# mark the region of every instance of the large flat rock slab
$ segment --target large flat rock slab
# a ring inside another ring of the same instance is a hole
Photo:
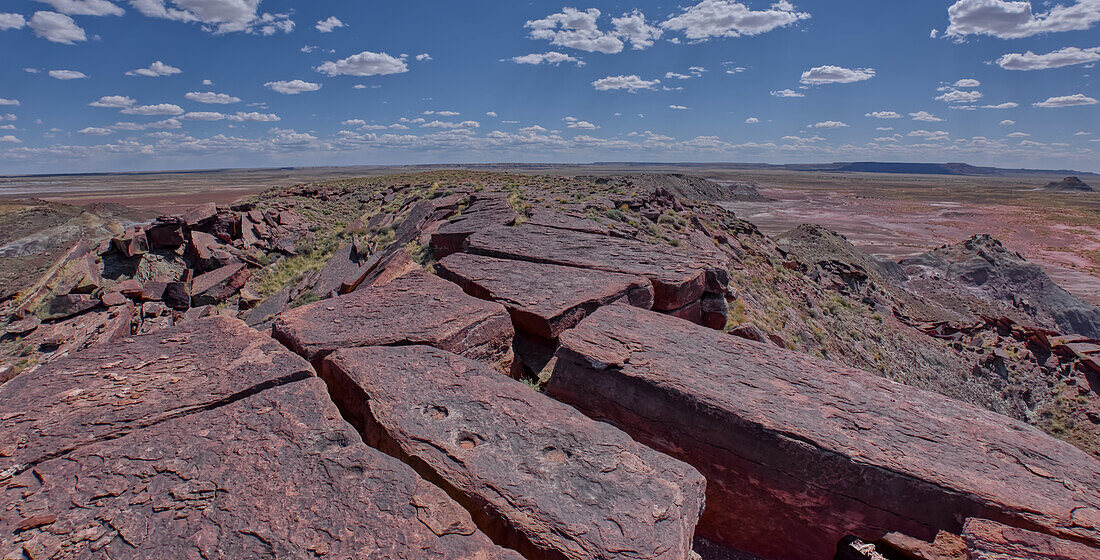
[[[602,306],[617,301],[623,301],[647,309],[653,305],[653,291],[650,282],[643,277],[596,270],[494,258],[458,252],[440,260],[437,267],[440,275],[459,284],[469,295],[502,303],[508,310],[517,329],[547,339],[556,338],[563,331],[574,326],[589,313]]]
[[[348,294],[297,308],[279,315],[273,323],[273,336],[297,353],[317,365],[328,354],[341,348],[422,344],[436,347],[475,359],[498,365],[506,371],[511,367],[511,345],[514,331],[508,313],[502,305],[466,295],[459,286],[427,273],[413,272],[381,286],[365,287]]]
[[[547,393],[624,429],[640,441],[695,465],[708,479],[707,509],[697,531],[703,538],[769,558],[829,558],[840,539],[849,533],[870,543],[893,530],[930,541],[940,529],[958,534],[963,518],[979,517],[1079,541],[1100,542],[1100,463],[1074,447],[1012,419],[937,395],[885,380],[869,373],[728,335],[629,306],[613,305],[601,308],[563,335]]]
[[[985,519],[968,519],[964,525],[962,536],[968,548],[968,560],[1100,560],[1100,548],[1096,548],[1077,542],[1064,540],[1048,535],[1005,525]]]
[[[655,245],[633,240],[571,230],[554,228],[524,223],[515,227],[497,226],[477,231],[467,237],[463,251],[486,256],[607,271],[646,277],[652,283],[655,297],[654,308],[662,311],[678,309],[698,299],[708,288],[708,274],[711,284],[722,283],[728,280],[724,269],[705,256],[698,256],[670,247]]]
[[[422,345],[396,348],[363,348],[337,351],[326,359],[321,370],[335,401],[370,444],[418,466],[427,478],[442,480],[497,542],[507,542],[530,558],[685,560],[690,553],[694,527],[703,507],[704,479],[693,467],[635,442],[619,429],[592,420],[573,409],[469,359]]]
[[[306,362],[269,337],[247,327],[244,322],[221,315],[182,324],[176,328],[98,345],[21,375],[0,387],[0,472],[20,472],[40,462],[96,440],[114,438],[170,418],[245,397],[262,389],[312,376],[314,371]]]

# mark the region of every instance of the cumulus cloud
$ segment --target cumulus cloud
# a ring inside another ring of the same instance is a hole
[[[279,116],[275,114],[254,112],[238,112],[231,115],[226,115],[226,119],[233,122],[258,122],[262,123],[271,122],[277,122],[281,120]]]
[[[666,30],[682,31],[689,40],[705,40],[718,37],[734,37],[758,35],[781,27],[785,27],[811,17],[809,13],[798,12],[790,2],[782,0],[772,5],[769,10],[753,11],[743,3],[730,0],[704,0],[698,4],[683,9],[681,13],[660,24]]]
[[[1020,138],[1029,137],[1030,135],[1031,134],[1020,132],[1014,132],[1006,135],[1007,137],[1012,138]]]
[[[16,137],[12,135],[5,135],[0,137],[0,143],[11,143],[15,144],[22,143],[22,141]]]
[[[883,119],[897,119],[903,116],[898,113],[893,111],[874,111],[876,112],[866,113],[865,116],[868,117]]]
[[[844,122],[838,121],[825,121],[809,125],[809,128],[826,129],[831,129],[846,128],[850,126]]]
[[[447,117],[451,117],[460,115],[460,112],[449,110],[436,111],[434,110],[426,110],[421,114],[428,115],[435,115]]]
[[[70,45],[87,40],[85,32],[70,16],[59,13],[48,11],[40,11],[34,13],[27,25],[33,30],[36,35],[51,42],[66,44]]]
[[[1056,4],[1049,11],[1035,13],[1031,2],[1006,0],[959,0],[947,9],[950,23],[946,32],[947,36],[988,35],[1003,39],[1010,39],[1027,37],[1042,33],[1085,30],[1100,20],[1100,3],[1095,0],[1079,0],[1069,5]]]
[[[585,62],[578,58],[560,52],[552,51],[544,53],[535,53],[506,59],[519,64],[527,64],[534,65],[543,64],[558,65],[564,62],[574,63],[578,66],[584,66]]]
[[[180,118],[187,120],[210,121],[216,121],[225,119],[226,115],[219,112],[209,112],[201,111],[199,112],[189,112],[184,114]]]
[[[932,141],[947,140],[950,136],[948,132],[944,131],[915,130],[909,133],[908,136],[913,137],[917,137]]]
[[[171,6],[164,0],[130,0],[131,5],[145,16],[184,22],[201,24],[204,30],[216,34],[242,32],[266,35],[272,35],[278,32],[288,33],[294,29],[295,24],[288,14],[256,13],[261,0],[170,0]]]
[[[113,134],[114,132],[111,128],[91,127],[87,127],[78,131],[79,134],[88,135],[95,135],[100,136]]]
[[[1002,125],[1007,126],[1015,125],[1016,123],[1015,121],[1007,119],[1000,121],[1001,126]]]
[[[188,92],[185,96],[186,99],[200,103],[211,104],[226,104],[239,103],[241,99],[230,95],[212,92]]]
[[[120,16],[124,14],[124,10],[108,0],[37,0],[38,2],[51,5],[55,11],[65,14],[72,15],[101,16],[113,15],[114,16]]]
[[[1048,108],[1055,108],[1076,106],[1093,105],[1098,103],[1097,99],[1089,97],[1083,94],[1074,94],[1072,95],[1051,97],[1044,101],[1032,104],[1037,107]]]
[[[760,119],[759,119],[755,117],[750,117],[745,120],[746,125],[747,124],[756,124],[760,122]]]
[[[781,98],[801,98],[806,96],[804,94],[790,89],[786,89],[782,90],[772,91],[771,90],[770,95]]]
[[[82,72],[70,70],[52,70],[48,72],[49,76],[56,79],[63,80],[84,79],[89,77]]]
[[[953,84],[954,87],[961,88],[971,88],[978,87],[982,84],[979,80],[971,78],[965,78],[957,81]]]
[[[184,110],[177,105],[164,103],[165,104],[148,105],[144,105],[125,108],[120,112],[124,114],[150,116],[174,116],[183,114]]]
[[[456,123],[454,122],[447,122],[436,120],[430,122],[426,122],[420,125],[423,128],[460,129],[476,128],[480,127],[480,122],[469,120]]]
[[[935,98],[937,100],[957,104],[974,103],[983,97],[982,93],[974,90],[966,91],[955,89],[950,87],[943,90],[946,92]]]
[[[686,110],[689,108],[687,107],[682,105],[678,105],[672,104],[674,105],[669,105],[669,108],[675,110]]]
[[[567,127],[573,129],[594,130],[599,128],[599,126],[584,120],[580,120],[574,117],[567,117],[564,119],[567,123]]]
[[[408,67],[404,60],[387,54],[365,51],[337,61],[328,61],[316,68],[317,71],[331,76],[342,75],[361,76],[387,75],[408,72]]]
[[[912,119],[912,120],[924,122],[943,122],[945,119],[940,118],[926,111],[921,111],[913,113],[909,113],[909,115]]]
[[[131,107],[136,104],[136,100],[127,96],[103,96],[98,100],[88,104],[89,106],[103,108],[114,108],[121,109]]]
[[[0,98],[0,106],[20,106],[20,101],[15,99],[10,99]]]
[[[431,61],[433,60],[429,53],[422,53],[415,56],[415,60],[419,62],[424,61]]]
[[[647,24],[645,16],[640,10],[636,9],[632,12],[611,20],[616,31],[616,35],[629,42],[634,50],[641,50],[652,46],[655,40],[660,38],[663,33],[661,29]]]
[[[830,65],[815,67],[802,73],[800,82],[805,85],[815,85],[841,83],[851,83],[868,80],[875,76],[875,70],[870,68],[864,68],[850,69],[842,67]]]
[[[607,54],[614,54],[622,51],[624,47],[623,41],[612,33],[600,30],[597,21],[601,14],[600,10],[593,8],[583,11],[567,7],[559,13],[552,14],[542,19],[526,21],[525,27],[531,30],[529,34],[530,38],[540,40],[549,40],[552,44],[589,52],[599,52]]]
[[[1009,70],[1026,71],[1059,68],[1074,65],[1092,63],[1100,60],[1100,47],[1082,49],[1075,47],[1066,47],[1055,51],[1044,54],[1036,54],[1030,50],[1024,53],[1009,53],[1004,55],[997,60],[997,64],[1003,68]]]
[[[631,93],[635,93],[639,90],[654,89],[661,82],[657,79],[651,80],[644,80],[636,75],[621,75],[617,76],[609,76],[592,82],[593,87],[599,91],[607,91],[626,90]]]
[[[1019,107],[1019,104],[1014,102],[1006,102],[1001,104],[989,105],[984,105],[980,108],[987,109],[1010,109]]]
[[[293,80],[268,82],[263,85],[279,93],[291,95],[315,91],[321,89],[321,84],[317,83],[308,82],[298,79]]]
[[[317,30],[323,33],[328,33],[338,28],[346,27],[346,25],[339,19],[335,16],[330,16],[329,18],[317,22],[315,26]]]
[[[20,14],[14,13],[0,13],[0,30],[19,29],[23,28],[26,24],[24,17]]]
[[[146,68],[140,68],[126,72],[126,76],[156,77],[160,77],[179,74],[183,71],[180,69],[164,63],[158,60],[152,63]]]

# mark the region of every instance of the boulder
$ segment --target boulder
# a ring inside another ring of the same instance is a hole
[[[183,224],[181,221],[168,220],[162,220],[152,225],[146,229],[146,236],[150,246],[156,248],[167,247],[172,248],[182,246],[185,242]]]
[[[224,302],[235,294],[248,281],[249,271],[244,264],[231,264],[198,276],[193,280],[191,288],[191,305],[196,307],[209,304],[214,305]]]
[[[962,536],[969,550],[967,560],[1067,560],[1100,559],[1100,548],[1016,527],[1009,526],[989,520],[973,518],[967,520],[963,527]]]
[[[303,306],[283,313],[274,320],[272,335],[295,352],[319,366],[321,359],[338,348],[424,344],[496,365],[505,371],[511,370],[513,327],[503,306],[468,296],[456,285],[424,272],[414,272],[382,286],[363,288],[349,294]]]
[[[121,236],[112,239],[112,243],[117,251],[126,258],[132,258],[148,252],[149,246],[145,233],[139,229],[137,230],[130,230],[126,232]]]
[[[41,323],[38,317],[32,315],[25,318],[11,322],[5,328],[5,332],[10,335],[17,336],[22,336],[30,333],[37,329]]]
[[[164,297],[164,293],[170,280],[167,278],[162,277],[144,282],[140,296],[141,301],[162,301]]]
[[[53,297],[50,301],[44,319],[51,320],[63,319],[86,312],[100,305],[99,299],[85,294],[68,294]]]
[[[218,210],[215,203],[211,202],[196,206],[187,211],[183,216],[183,220],[190,229],[194,229],[201,224],[208,222],[218,215]]]
[[[617,429],[591,419],[478,362],[426,346],[340,349],[325,359],[321,371],[339,408],[370,444],[418,466],[428,480],[441,480],[447,490],[474,513],[474,519],[498,542],[506,542],[529,558],[599,559],[632,558],[686,560],[690,552],[694,527],[703,506],[704,479],[693,467],[641,445]]]
[[[344,283],[357,278],[361,275],[363,265],[354,250],[352,244],[348,243],[339,248],[320,271],[319,275],[312,288],[314,292],[323,298],[337,294]]]
[[[120,305],[124,305],[130,301],[128,298],[119,291],[104,291],[100,297],[101,302],[104,306],[111,307]]]
[[[701,320],[700,324],[716,330],[723,330],[728,322],[729,306],[724,295],[713,293],[707,293],[702,296],[700,300],[701,312]]]
[[[189,308],[191,303],[190,282],[182,281],[167,282],[163,291],[163,301],[167,307],[178,310],[185,310]]]
[[[681,308],[697,300],[706,291],[708,274],[726,280],[724,269],[705,258],[699,258],[671,247],[665,247],[632,240],[567,230],[525,224],[513,227],[500,226],[471,234],[466,240],[465,252],[500,258],[601,270],[646,277],[652,283],[654,291],[654,308],[660,310],[673,310]]]
[[[957,534],[965,517],[983,517],[1081,541],[1100,542],[1100,463],[1082,451],[1021,422],[938,395],[888,381],[870,373],[725,334],[629,306],[613,305],[601,308],[562,336],[555,369],[546,390],[550,395],[623,429],[640,441],[692,464],[708,478],[707,508],[697,532],[706,539],[767,558],[806,559],[828,557],[845,534],[870,542],[891,531],[930,541],[940,529]],[[798,539],[775,539],[776,535],[798,535]]]
[[[647,309],[653,306],[653,291],[649,281],[642,277],[603,271],[502,259],[456,252],[438,262],[438,274],[459,284],[465,292],[476,297],[501,303],[508,309],[516,329],[543,338],[557,338],[561,332],[574,326],[587,315],[599,307],[617,301],[623,301]]]
[[[0,387],[0,441],[5,442],[0,489],[0,550],[20,558],[279,558],[466,559],[521,560],[516,553],[499,548],[476,529],[467,511],[398,461],[364,445],[329,400],[324,383],[312,375],[309,364],[233,318],[211,318],[139,338],[119,346],[92,349],[32,371]]]

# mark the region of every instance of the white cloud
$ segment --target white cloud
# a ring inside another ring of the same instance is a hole
[[[1048,108],[1055,108],[1076,106],[1091,105],[1097,104],[1099,100],[1087,96],[1083,94],[1075,94],[1065,96],[1051,97],[1044,101],[1032,104],[1037,107]]]
[[[5,114],[0,114],[0,122],[11,121],[16,121],[19,119],[15,114],[9,113]]]
[[[573,117],[567,117],[563,120],[567,121],[567,128],[573,129],[594,130],[600,127],[596,125],[587,121],[577,119]]]
[[[328,33],[338,28],[346,27],[346,25],[339,19],[335,16],[330,16],[329,18],[317,22],[315,28],[322,33]]]
[[[535,53],[506,59],[519,64],[525,64],[536,65],[544,63],[554,65],[558,65],[564,62],[574,63],[578,66],[584,66],[585,62],[578,58],[560,52],[553,51],[545,53]]]
[[[38,36],[52,42],[72,45],[76,42],[82,42],[87,40],[85,31],[75,23],[71,17],[59,13],[47,11],[40,11],[33,14],[28,25],[34,32]]]
[[[322,84],[303,81],[304,80],[294,79],[296,80],[268,82],[263,85],[279,93],[291,95],[320,90]]]
[[[959,80],[953,84],[954,87],[959,88],[971,88],[978,87],[982,84],[979,80],[971,78],[965,78]]]
[[[1025,71],[1057,68],[1100,61],[1100,47],[1082,49],[1075,47],[1066,47],[1059,50],[1044,54],[1036,54],[1031,51],[1023,53],[1013,53],[1005,54],[997,60],[997,64],[1003,68],[1010,70]]]
[[[22,141],[16,137],[12,135],[5,135],[0,137],[0,143],[16,143],[14,144],[22,143]]]
[[[415,60],[419,62],[424,61],[431,61],[434,59],[427,53],[422,53],[415,56]]]
[[[802,73],[800,83],[807,85],[815,85],[841,83],[852,83],[872,79],[875,75],[875,70],[870,68],[864,68],[850,69],[842,67],[830,65],[816,67]]]
[[[947,88],[943,94],[934,98],[937,100],[957,104],[974,103],[983,97],[982,93],[978,91],[965,91],[952,88]]]
[[[844,122],[838,121],[825,121],[809,125],[809,128],[826,129],[831,129],[846,128],[850,126]]]
[[[124,14],[124,10],[111,2],[107,0],[37,0],[38,2],[51,5],[53,9],[64,14],[72,15],[105,16],[109,15],[120,16]]]
[[[484,114],[488,117],[494,118],[498,117],[498,114],[496,112],[492,111],[489,111]]]
[[[1042,33],[1081,30],[1086,30],[1100,20],[1100,3],[1095,0],[1079,0],[1070,5],[1056,4],[1047,12],[1034,13],[1031,1],[991,0],[959,0],[948,9],[950,24],[946,32],[948,36],[988,35],[1004,39],[1022,38]]]
[[[1029,137],[1030,135],[1031,134],[1020,132],[1014,132],[1006,135],[1006,137],[1011,138],[1020,138]]]
[[[892,111],[877,111],[865,114],[866,117],[871,117],[881,119],[898,119],[903,117],[899,113]]]
[[[166,115],[173,116],[183,114],[184,110],[177,105],[164,103],[165,104],[145,105],[126,108],[119,112],[126,114],[135,115],[154,116]]]
[[[693,40],[704,40],[717,37],[735,37],[756,35],[794,24],[800,20],[811,18],[810,14],[796,11],[793,5],[784,0],[774,3],[769,10],[753,11],[743,3],[730,0],[704,0],[696,5],[683,9],[682,13],[660,24],[662,28],[669,30],[682,31],[687,38]]]
[[[1006,102],[1001,104],[991,105],[984,105],[980,108],[987,109],[1010,109],[1019,107],[1019,104],[1014,102]]]
[[[14,13],[0,13],[0,30],[19,29],[23,28],[26,24],[24,17],[20,14]]]
[[[747,124],[756,124],[760,122],[760,119],[759,119],[755,117],[750,117],[745,120],[746,125]]]
[[[186,120],[211,121],[216,121],[225,119],[226,115],[219,112],[209,112],[201,111],[199,112],[189,112],[179,117]]]
[[[78,131],[79,134],[101,136],[113,134],[115,132],[109,128],[91,127],[87,127]]]
[[[317,71],[331,76],[342,75],[361,76],[387,75],[408,72],[408,67],[404,60],[384,53],[377,53],[365,51],[334,62],[329,61],[316,68]]]
[[[203,79],[205,80],[202,80],[201,84],[205,86],[212,86],[213,84],[213,82],[212,81],[208,79]]]
[[[890,131],[894,130],[894,127],[876,127],[876,130],[879,131]]]
[[[180,69],[164,63],[158,60],[152,63],[146,68],[140,68],[126,72],[126,76],[161,77],[182,73]]]
[[[632,12],[611,20],[618,36],[630,43],[634,50],[641,50],[652,46],[655,40],[660,38],[663,33],[661,29],[647,24],[644,13],[636,9]]]
[[[785,90],[771,91],[770,93],[772,96],[782,98],[801,98],[806,96],[804,94],[790,89],[783,89]]]
[[[530,38],[538,40],[549,40],[552,44],[589,52],[600,52],[606,54],[613,54],[621,52],[624,46],[623,41],[612,33],[603,31],[598,28],[597,20],[601,14],[600,10],[593,8],[583,11],[567,7],[559,13],[552,14],[542,19],[526,21],[525,27],[531,30],[529,34]]]
[[[269,114],[254,112],[237,112],[236,114],[230,115],[226,115],[227,120],[234,122],[277,122],[281,120],[279,116],[274,114]]]
[[[1093,134],[1090,132],[1083,131],[1079,131],[1074,134],[1076,136],[1089,136]]]
[[[0,98],[0,106],[19,106],[21,105],[19,100],[11,99]]]
[[[420,125],[423,128],[438,128],[447,129],[470,128],[476,128],[480,127],[480,123],[471,120],[463,121],[458,123],[435,120],[433,121],[424,123]]]
[[[744,72],[748,69],[746,67],[738,66],[734,63],[730,61],[722,62],[722,65],[725,69],[726,74],[734,75],[740,73]]]
[[[1016,123],[1015,121],[1007,119],[1000,121],[1000,125],[1010,126],[1011,125],[1015,125]]]
[[[89,106],[103,108],[117,108],[119,109],[131,107],[136,103],[136,100],[127,96],[103,96],[98,100],[89,104]]]
[[[242,32],[265,35],[272,35],[278,32],[290,33],[296,25],[287,14],[256,13],[261,0],[171,0],[171,6],[166,5],[166,0],[130,0],[131,5],[145,16],[160,18],[189,23],[200,23],[205,31],[217,34],[236,32]]]
[[[631,93],[646,89],[653,89],[661,82],[656,79],[647,81],[642,79],[636,75],[621,75],[617,76],[609,76],[592,82],[593,87],[599,91],[627,90]]]
[[[185,96],[186,99],[200,103],[211,104],[226,104],[239,103],[241,99],[230,95],[212,92],[188,92]]]
[[[63,80],[84,79],[89,77],[82,72],[70,70],[52,70],[48,72],[49,76],[56,79]]]
[[[939,118],[929,112],[923,111],[913,113],[909,113],[909,115],[912,119],[912,120],[924,122],[942,122],[946,119]]]
[[[909,133],[908,136],[913,137],[919,137],[931,141],[936,141],[947,140],[950,136],[948,132],[944,131],[915,130]]]
[[[365,120],[359,119],[351,119],[347,120],[341,121],[341,125],[346,126],[362,126],[367,124]]]
[[[678,105],[672,104],[674,105],[669,105],[669,108],[675,110],[686,110],[689,108],[687,107],[682,105]]]
[[[455,111],[448,110],[438,111],[430,110],[426,110],[421,114],[428,115],[436,115],[446,117],[451,117],[460,115],[460,113]]]

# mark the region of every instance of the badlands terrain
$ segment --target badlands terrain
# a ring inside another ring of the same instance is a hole
[[[79,558],[829,559],[1100,559],[1100,318],[1098,200],[1083,189],[1044,189],[1064,176],[908,175],[821,170],[605,166],[481,169],[317,169],[2,179],[0,232],[0,554],[6,559]]]

